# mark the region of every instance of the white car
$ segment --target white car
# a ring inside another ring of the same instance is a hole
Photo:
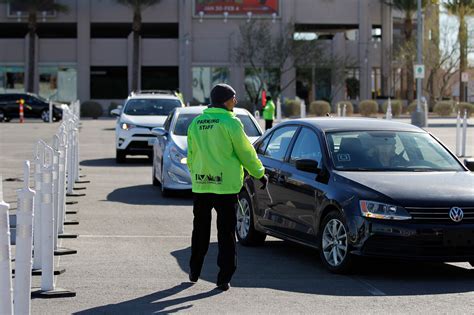
[[[168,114],[176,108],[185,106],[178,97],[171,91],[142,91],[129,95],[122,109],[115,109],[111,111],[111,114],[118,117],[116,127],[116,163],[125,163],[127,155],[148,155],[151,159],[153,152],[152,148],[155,138],[150,131],[154,128],[163,126]]]
[[[187,134],[188,128],[194,118],[203,113],[207,106],[191,106],[193,107],[177,108],[168,116],[163,127],[159,128],[153,128],[152,133],[158,138],[153,146],[153,160],[152,181],[154,186],[161,186],[162,196],[166,196],[170,190],[187,190],[191,189],[191,177],[187,165]],[[246,110],[242,108],[234,108],[234,112],[241,121],[244,127],[244,131],[252,143],[256,141],[262,134],[262,130],[255,118]]]

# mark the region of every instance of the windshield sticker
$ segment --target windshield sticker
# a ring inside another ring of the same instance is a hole
[[[337,160],[340,162],[347,162],[351,161],[351,159],[350,154],[337,154]]]

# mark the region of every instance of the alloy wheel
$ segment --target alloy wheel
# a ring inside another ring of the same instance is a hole
[[[336,219],[331,219],[325,226],[322,237],[322,248],[325,259],[330,266],[336,267],[340,265],[344,260],[348,252],[348,240],[347,233],[346,229],[344,225],[340,220]]]
[[[239,202],[237,205],[237,231],[241,239],[245,239],[248,235],[250,226],[250,206],[248,200],[245,198],[240,198],[239,196]]]
[[[49,110],[44,110],[41,114],[41,119],[45,122],[49,122]]]

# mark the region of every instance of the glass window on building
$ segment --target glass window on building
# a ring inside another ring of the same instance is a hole
[[[371,82],[372,80],[371,86],[372,84],[372,97],[375,98],[381,96],[381,76],[382,78],[381,72],[381,68],[378,68],[374,67],[373,69],[372,67]]]
[[[125,99],[128,94],[128,85],[127,66],[109,66],[107,67],[91,67],[90,78],[90,83],[91,99]]]
[[[210,104],[210,91],[215,84],[222,83],[229,83],[230,77],[230,73],[228,67],[193,67],[192,70],[193,79],[192,83],[193,91],[193,97],[192,104]]]
[[[359,68],[346,68],[346,75],[345,79],[346,89],[346,98],[350,100],[354,100],[359,99],[360,86],[359,73]]]
[[[0,93],[5,93],[24,92],[24,66],[4,66],[0,65]]]
[[[45,98],[63,102],[71,102],[77,99],[77,73],[75,67],[69,66],[39,66],[39,95]]]
[[[179,68],[174,66],[164,66],[160,67],[146,66],[141,67],[141,90],[174,90],[178,89],[179,85]]]
[[[275,96],[280,94],[280,69],[272,69],[265,71],[261,70],[257,70],[253,68],[245,68],[245,89],[246,93],[245,98],[246,100],[258,105],[261,106],[261,92],[264,88],[267,92],[267,95]],[[256,107],[259,109],[261,107]]]

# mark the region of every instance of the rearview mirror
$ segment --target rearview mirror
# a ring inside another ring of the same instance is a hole
[[[464,161],[464,165],[472,172],[474,172],[474,159],[465,159]]]
[[[296,160],[296,165],[295,163],[296,169],[307,172],[317,174],[319,174],[320,170],[318,166],[318,162],[314,160],[308,159],[299,159],[301,160]]]
[[[157,128],[153,128],[151,131],[152,134],[158,137],[162,137],[167,135],[167,131],[164,128],[160,127],[155,127]]]
[[[111,109],[110,113],[112,116],[116,116],[117,117],[121,115],[121,109],[117,108],[112,110]]]

